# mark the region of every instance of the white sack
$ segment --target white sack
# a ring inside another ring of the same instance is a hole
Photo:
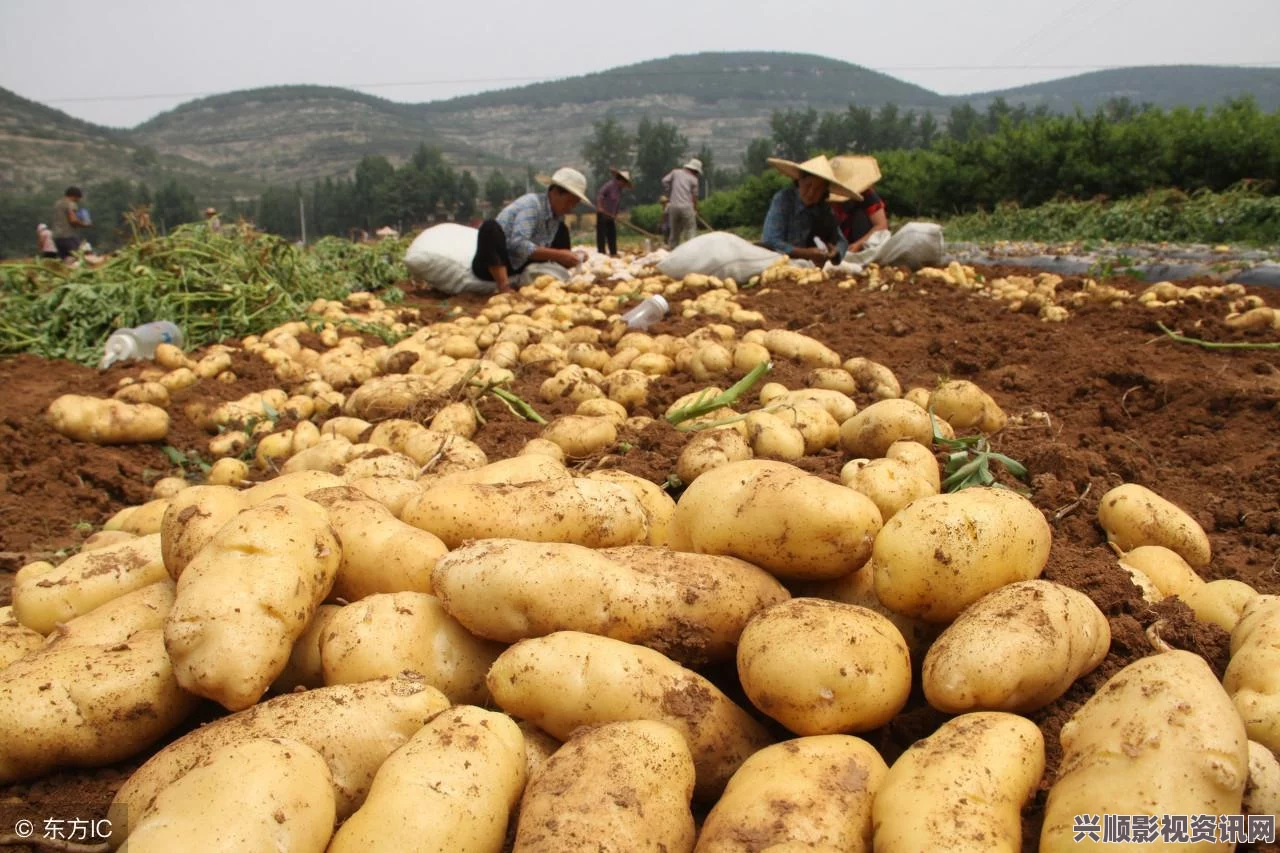
[[[688,275],[697,273],[720,278],[731,278],[741,283],[762,272],[780,259],[782,255],[765,248],[757,246],[734,234],[726,232],[712,232],[697,236],[674,249],[666,259],[657,264],[657,271],[674,279],[681,279]]]

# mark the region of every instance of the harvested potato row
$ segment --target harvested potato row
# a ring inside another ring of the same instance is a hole
[[[1280,596],[1258,595],[1242,608],[1240,617],[1231,634],[1231,658],[1223,679],[1223,684],[1247,730],[1250,739],[1258,742],[1273,751],[1280,749],[1280,681],[1277,668],[1280,663]]]
[[[1125,553],[1143,545],[1155,545],[1162,546],[1179,554],[1193,570],[1203,569],[1209,564],[1211,556],[1210,543],[1203,529],[1186,511],[1141,485],[1129,483],[1114,488],[1103,495],[1098,507],[1098,522],[1107,533],[1108,541]]]
[[[170,417],[164,409],[146,402],[136,404],[114,399],[106,399],[67,394],[57,398],[48,407],[46,418],[52,428],[61,434],[77,441],[106,445],[158,442],[167,436],[170,428]]]

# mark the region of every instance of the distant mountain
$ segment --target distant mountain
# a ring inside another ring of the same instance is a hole
[[[528,164],[540,169],[576,160],[593,123],[611,115],[630,130],[645,115],[675,122],[694,150],[707,143],[720,164],[735,163],[752,138],[768,135],[771,113],[789,109],[841,110],[851,102],[874,108],[887,104],[943,117],[952,106],[968,102],[981,109],[999,96],[1011,104],[1045,105],[1052,111],[1090,110],[1118,96],[1163,107],[1209,105],[1250,93],[1268,111],[1280,108],[1280,70],[1179,66],[1104,71],[995,92],[950,98],[862,67],[823,57],[792,53],[740,52],[674,56],[571,78],[416,105],[402,104],[345,89],[314,86],[277,87],[235,92],[188,102],[126,132],[99,127],[0,89],[0,190],[32,190],[70,181],[94,182],[116,176],[150,181],[174,174],[197,189],[217,187],[218,198],[268,183],[287,183],[348,174],[365,154],[380,154],[400,163],[421,143],[439,147],[453,167],[471,169],[481,180],[495,168],[520,176]]]

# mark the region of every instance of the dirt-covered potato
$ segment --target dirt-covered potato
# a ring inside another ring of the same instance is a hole
[[[119,790],[107,815],[112,819],[112,847],[119,846],[145,809],[162,790],[208,760],[222,746],[257,738],[291,738],[302,742],[323,756],[332,776],[339,821],[349,816],[362,804],[379,765],[434,716],[449,706],[448,700],[414,673],[389,679],[323,688],[281,696],[197,728],[163,748],[138,769]]]
[[[147,403],[132,404],[117,400],[67,394],[59,397],[50,404],[46,416],[51,427],[61,434],[77,441],[104,445],[158,442],[167,436],[170,425],[169,415],[163,408]]]
[[[1200,621],[1216,625],[1229,632],[1234,631],[1246,606],[1258,596],[1258,592],[1250,586],[1240,581],[1229,579],[1220,579],[1192,587],[1188,592],[1178,594]]]
[[[1231,634],[1231,658],[1223,679],[1223,685],[1244,722],[1250,738],[1275,751],[1280,750],[1280,596],[1259,595],[1244,606],[1239,619]]]
[[[761,343],[774,355],[795,359],[809,367],[839,367],[841,363],[840,355],[814,338],[787,329],[774,329],[765,332]]]
[[[377,850],[435,850],[462,853],[489,853],[503,849],[509,818],[527,782],[524,737],[515,723],[508,716],[465,705],[444,710],[387,758],[377,772],[364,805],[335,833],[327,853],[365,853]]]
[[[761,711],[801,736],[869,731],[887,723],[905,706],[911,688],[911,664],[907,645],[899,630],[885,617],[865,607],[814,598],[797,598],[771,606],[756,614],[741,633],[737,653],[738,674],[747,697]]]
[[[587,479],[597,480],[622,486],[630,491],[642,504],[646,513],[649,533],[647,538],[643,544],[655,546],[666,546],[670,544],[672,533],[676,503],[662,487],[649,480],[615,469],[599,469],[587,475]]]
[[[266,501],[285,496],[305,497],[308,493],[326,488],[346,485],[343,480],[332,473],[309,470],[282,474],[254,485],[240,492],[248,507],[253,507]]]
[[[1100,843],[1076,841],[1075,816],[1099,814],[1222,815],[1239,814],[1249,770],[1246,729],[1227,694],[1204,659],[1191,652],[1176,650],[1141,658],[1114,675],[1065,723],[1060,734],[1063,753],[1057,777],[1049,789],[1040,841],[1043,853],[1100,848]],[[1231,845],[1209,845],[1204,849],[1227,850]]]
[[[449,614],[435,596],[416,592],[371,595],[342,609],[329,619],[320,640],[320,657],[326,685],[358,683],[407,671],[418,673],[455,703],[483,704],[489,699],[484,677],[503,646],[474,636]]]
[[[161,532],[164,514],[172,501],[164,498],[157,498],[141,505],[123,508],[103,525],[103,531],[120,531],[132,533],[137,536],[144,536]]]
[[[735,556],[759,566],[784,579],[813,580],[840,577],[860,568],[870,555],[871,546],[882,526],[879,511],[868,497],[784,463],[760,460],[752,460],[727,464],[703,475],[684,492],[676,508],[674,545],[681,550]]]
[[[148,404],[162,408],[166,408],[170,401],[169,389],[159,382],[139,382],[122,387],[113,395],[113,399],[132,404]]]
[[[871,851],[873,802],[889,768],[879,754],[867,741],[849,735],[822,735],[797,738],[766,747],[748,758],[730,780],[725,791],[707,817],[700,833],[695,853],[748,853],[765,850]]]
[[[277,693],[288,693],[300,687],[310,689],[324,686],[325,682],[320,652],[321,643],[327,623],[343,608],[339,605],[321,604],[306,629],[295,643],[285,668],[271,685],[271,690]]]
[[[470,539],[497,538],[571,542],[591,547],[607,547],[644,542],[648,536],[647,517],[644,507],[629,489],[610,483],[584,479],[560,479],[507,485],[446,483],[433,485],[405,507],[402,520],[439,537],[451,549]]]
[[[806,453],[805,439],[802,433],[777,414],[766,410],[757,410],[747,415],[746,422],[749,443],[748,454],[739,459],[751,459],[753,455],[760,458],[789,462],[801,459]]]
[[[321,754],[297,740],[259,738],[228,744],[211,752],[207,761],[161,790],[134,822],[125,849],[129,853],[143,853],[184,850],[286,850],[301,853],[323,853],[333,833],[335,802],[332,776]]]
[[[941,469],[930,447],[908,439],[893,442],[885,452],[885,458],[896,460],[907,465],[930,484],[934,494],[941,492]]]
[[[696,771],[688,747],[678,731],[660,722],[637,720],[611,723],[586,730],[561,747],[530,780],[521,802],[513,853],[561,853],[580,850],[636,850],[692,853],[696,829],[690,807]]]
[[[101,530],[87,537],[80,547],[80,553],[85,553],[137,538],[136,534],[120,530],[111,531]]]
[[[947,380],[933,390],[929,399],[929,403],[937,417],[944,419],[955,429],[965,433],[976,430],[988,434],[993,434],[1003,429],[1009,419],[993,398],[979,386],[967,380]]]
[[[187,716],[197,701],[179,687],[158,629],[135,632],[125,640],[93,645],[63,644],[37,650],[0,670],[0,762],[0,785],[39,777],[59,767],[98,767],[132,757],[164,736]]]
[[[700,798],[714,798],[746,757],[771,742],[767,731],[708,680],[651,649],[585,633],[566,631],[518,642],[501,654],[488,673],[488,685],[497,704],[510,714],[530,721],[553,736],[565,741],[580,726],[645,719],[666,723],[684,735],[697,769],[697,791]]]
[[[723,465],[752,458],[752,448],[738,431],[730,429],[709,429],[692,434],[677,460],[676,473],[683,483],[690,484],[705,473]]]
[[[840,442],[843,450],[853,456],[874,459],[884,457],[889,447],[896,441],[907,439],[926,446],[931,446],[933,432],[928,412],[911,401],[904,399],[884,399],[870,405],[842,423],[840,433]]]
[[[1195,570],[1203,569],[1209,564],[1211,553],[1210,543],[1203,529],[1186,511],[1141,485],[1129,483],[1114,488],[1104,494],[1099,503],[1098,521],[1106,532],[1109,541],[1122,551],[1129,552],[1141,545],[1159,545],[1176,552]]]
[[[186,690],[213,700],[236,712],[254,704],[283,670],[297,641],[333,585],[342,552],[323,507],[303,498],[284,495],[245,510],[217,532],[209,543],[188,563],[177,583],[176,599],[165,624],[165,641],[179,682]]]
[[[1120,565],[1127,570],[1139,572],[1151,582],[1165,598],[1176,595],[1185,599],[1191,593],[1206,583],[1178,553],[1162,546],[1152,545],[1143,545],[1119,556]]]
[[[66,645],[108,645],[125,642],[133,635],[143,630],[161,629],[175,599],[175,584],[168,578],[133,591],[107,602],[65,623],[60,623],[46,641],[45,649]]]
[[[470,542],[440,559],[433,573],[433,584],[446,610],[474,635],[505,643],[571,629],[647,646],[689,666],[731,658],[743,628],[755,613],[790,596],[768,572],[731,557],[674,552],[664,548],[634,546],[595,550],[571,544],[525,542],[503,538]]]
[[[1253,815],[1269,815],[1273,817],[1280,816],[1280,764],[1271,751],[1264,746],[1252,740],[1248,744],[1249,766],[1249,777],[1243,796],[1243,806],[1245,813]]]
[[[155,533],[71,557],[55,567],[48,564],[27,566],[15,575],[12,590],[13,613],[21,624],[44,635],[50,634],[58,623],[66,622],[122,595],[163,580],[167,577],[161,555],[161,534]]]
[[[163,517],[161,531],[161,546],[165,567],[171,577],[176,580],[190,562],[212,539],[217,532],[248,506],[242,492],[228,485],[192,486],[174,498],[167,508]]]
[[[1018,853],[1022,848],[1021,809],[1037,790],[1046,765],[1043,735],[1034,723],[1018,715],[996,712],[977,712],[956,717],[943,724],[934,734],[914,744],[888,769],[873,806],[874,849],[886,853],[917,853],[924,850],[944,850],[953,853]]]
[[[934,708],[954,714],[980,710],[1030,713],[1058,699],[1077,679],[1096,668],[1109,652],[1111,635],[1107,618],[1091,600],[1081,592],[1044,580],[1030,580],[1001,587],[970,606],[935,640],[924,660],[922,678],[926,698]]]
[[[869,395],[876,400],[894,399],[902,397],[901,385],[892,371],[884,365],[863,357],[855,357],[844,362],[843,368],[851,377],[854,382],[856,390]]]
[[[568,459],[583,459],[604,451],[613,446],[617,441],[617,427],[611,419],[579,415],[567,415],[555,419],[543,429],[542,437],[560,446]]]
[[[877,597],[887,606],[903,614],[939,623],[950,622],[975,601],[1006,584],[1038,577],[1048,561],[1052,532],[1042,513],[1031,501],[1014,492],[996,488],[969,488],[960,492],[919,498],[894,515],[876,538],[873,553]]]
[[[14,615],[12,606],[2,606],[0,610],[0,670],[42,646],[46,640],[43,635],[21,624]]]
[[[940,633],[941,626],[895,612],[880,602],[875,593],[874,566],[870,563],[856,571],[839,579],[792,584],[793,595],[821,598],[858,606],[872,610],[889,619],[902,635],[907,644],[912,661],[921,661],[932,643]]]
[[[881,458],[872,460],[865,465],[858,467],[845,482],[847,486],[869,497],[876,505],[886,522],[899,511],[918,498],[937,494],[937,490],[908,464],[894,459]]]

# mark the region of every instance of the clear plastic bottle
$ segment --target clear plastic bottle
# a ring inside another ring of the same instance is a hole
[[[664,296],[657,294],[649,297],[623,315],[622,319],[632,330],[645,331],[653,324],[663,318],[669,309],[669,305]]]
[[[168,321],[156,321],[133,328],[119,329],[109,337],[104,347],[104,357],[100,365],[103,370],[116,362],[136,359],[151,359],[160,343],[170,343],[181,348],[183,341],[182,332],[176,324]]]

